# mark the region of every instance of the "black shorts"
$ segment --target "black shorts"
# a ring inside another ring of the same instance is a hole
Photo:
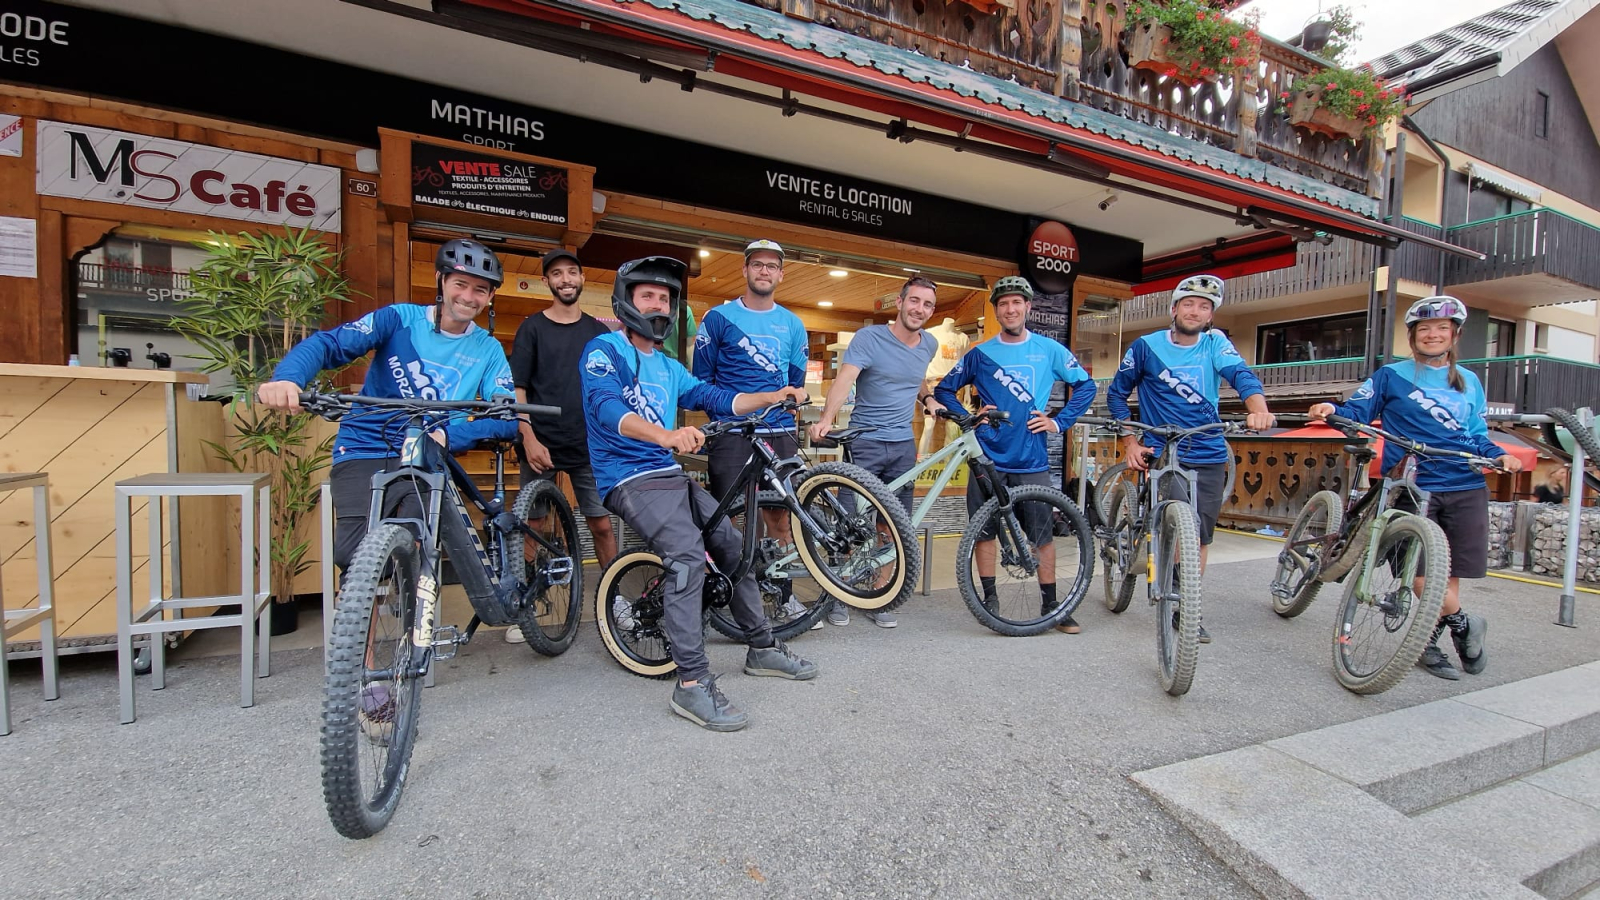
[[[736,483],[739,475],[752,453],[750,439],[742,434],[725,433],[707,440],[705,449],[711,493],[719,502]],[[798,442],[795,435],[789,432],[758,434],[757,436],[767,441],[779,459],[798,455]]]
[[[1223,490],[1226,479],[1226,463],[1208,465],[1182,466],[1195,474],[1198,497],[1192,503],[1198,518],[1200,542],[1202,546],[1212,544],[1215,530],[1223,502]],[[1161,487],[1161,499],[1186,499],[1188,482],[1180,476],[1176,475],[1165,479]]]
[[[1041,547],[1053,542],[1054,526],[1051,507],[1042,503],[1035,502],[1023,504],[1015,508],[1024,532],[1033,546]],[[1005,486],[1036,485],[1051,486],[1050,472],[1018,473],[996,472]],[[969,520],[973,517],[985,501],[980,494],[976,478],[970,474],[966,494],[966,503]],[[977,540],[984,541],[994,539],[997,535],[997,521],[991,520],[990,524],[978,535]]]
[[[1488,536],[1488,491],[1487,486],[1468,490],[1431,493],[1426,517],[1440,526],[1450,544],[1450,576],[1460,578],[1484,578],[1487,572]]]

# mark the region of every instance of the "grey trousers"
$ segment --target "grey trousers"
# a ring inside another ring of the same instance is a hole
[[[681,681],[696,681],[710,674],[704,641],[703,596],[707,551],[721,570],[730,571],[741,561],[742,535],[726,520],[721,521],[705,539],[688,505],[694,502],[701,522],[709,520],[717,505],[708,492],[679,472],[642,478],[620,484],[605,497],[606,506],[644,539],[671,572],[664,593],[664,613],[662,622]],[[754,646],[772,646],[772,636],[753,573],[748,573],[734,585],[730,606],[733,617],[745,634],[745,641]]]

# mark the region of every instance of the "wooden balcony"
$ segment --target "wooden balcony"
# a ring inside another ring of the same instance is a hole
[[[1453,257],[1447,262],[1446,283],[1451,286],[1490,286],[1495,298],[1516,301],[1530,306],[1593,299],[1600,290],[1600,229],[1549,209],[1535,209],[1451,228],[1448,233],[1450,242],[1487,255],[1482,261]]]
[[[966,69],[1016,82],[1044,93],[1083,103],[1173,135],[1254,159],[1350,191],[1376,197],[1383,150],[1371,141],[1328,138],[1296,130],[1277,109],[1277,96],[1298,76],[1326,66],[1325,61],[1269,39],[1263,43],[1261,62],[1252,70],[1193,85],[1129,65],[1125,43],[1127,27],[1123,4],[1093,0],[1077,4],[1007,4],[962,0],[745,0]]]

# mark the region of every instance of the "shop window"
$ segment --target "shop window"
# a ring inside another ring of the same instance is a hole
[[[1256,364],[1270,364],[1318,361],[1362,356],[1365,350],[1366,313],[1335,315],[1264,326],[1258,329]]]
[[[1486,354],[1489,358],[1516,356],[1516,326],[1514,322],[1491,318],[1487,324],[1486,345]]]
[[[149,357],[165,353],[173,369],[195,369],[194,347],[171,328],[171,321],[178,312],[177,300],[189,293],[189,270],[203,261],[205,253],[188,243],[145,238],[114,237],[78,256],[71,273],[75,284],[75,342],[73,350],[85,366],[128,365],[139,369],[157,365]]]

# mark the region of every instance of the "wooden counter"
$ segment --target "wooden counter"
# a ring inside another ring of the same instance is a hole
[[[109,647],[116,633],[113,486],[118,480],[148,473],[226,471],[204,442],[223,440],[222,404],[189,399],[208,382],[205,375],[167,370],[0,364],[0,472],[43,472],[49,474],[58,635],[66,648]],[[176,533],[180,583],[185,594],[199,596],[228,593],[230,573],[237,571],[237,537],[229,538],[230,529],[237,528],[237,511],[223,498],[189,498],[168,518],[167,552]],[[0,572],[9,609],[37,603],[31,494],[21,491],[0,499]],[[134,595],[144,589],[139,580],[147,562],[147,519],[142,501],[133,508]]]

